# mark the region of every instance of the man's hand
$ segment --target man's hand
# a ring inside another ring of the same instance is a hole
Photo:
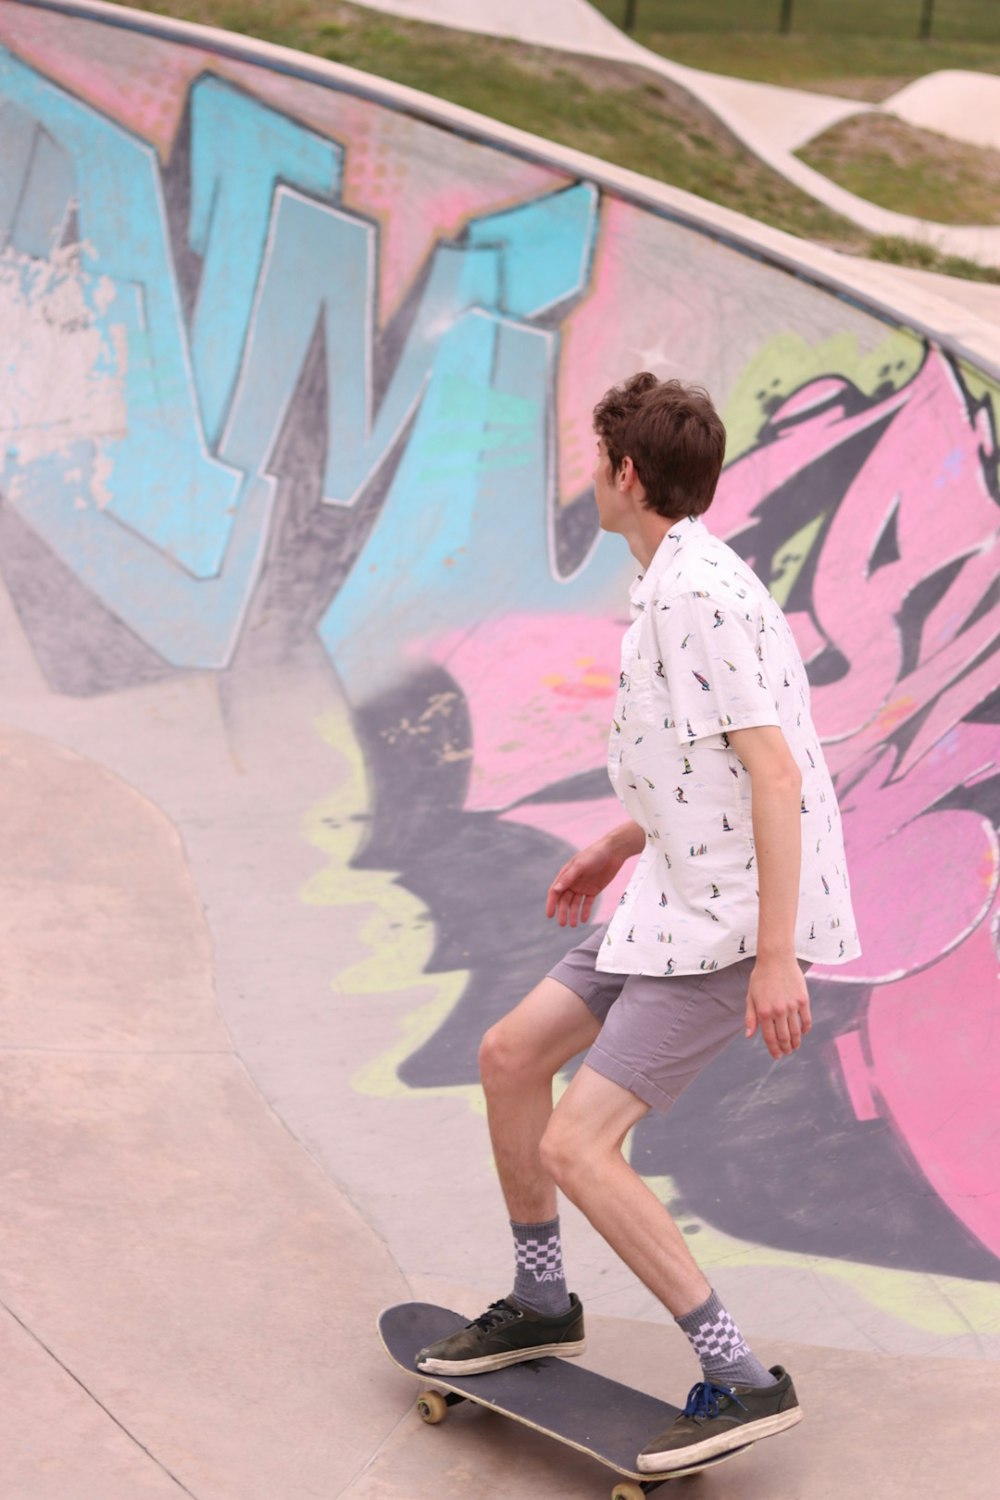
[[[608,834],[571,858],[560,870],[548,890],[546,906],[546,917],[557,916],[560,927],[588,922],[595,899],[615,877],[627,859],[641,851],[645,841],[645,833],[634,823],[628,823]]]
[[[759,1027],[762,1038],[772,1058],[777,1060],[796,1051],[812,1025],[809,997],[803,973],[796,959],[792,956],[786,959],[758,959],[751,974],[746,1007],[746,1037],[751,1039]]]

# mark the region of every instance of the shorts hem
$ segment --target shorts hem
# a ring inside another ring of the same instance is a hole
[[[584,1060],[586,1064],[602,1076],[630,1092],[650,1108],[661,1113],[667,1113],[677,1101],[642,1074],[618,1061],[595,1044],[589,1051]]]

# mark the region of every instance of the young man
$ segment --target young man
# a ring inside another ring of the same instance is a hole
[[[641,856],[613,918],[572,950],[483,1040],[480,1062],[495,1158],[515,1238],[514,1290],[461,1332],[422,1351],[417,1366],[428,1373],[477,1373],[546,1354],[577,1355],[585,1349],[582,1306],[563,1278],[556,1188],[567,1195],[685,1331],[703,1368],[684,1411],[666,1431],[653,1434],[637,1460],[642,1472],[669,1471],[781,1431],[802,1418],[790,1376],[760,1363],[694,1261],[677,1225],[622,1155],[626,1135],[651,1108],[663,1112],[737,1034],[760,1035],[772,1059],[793,1055],[811,1027],[805,972],[813,961],[844,963],[858,954],[837,802],[810,716],[808,680],[788,624],[765,587],[736,553],[709,533],[699,517],[711,504],[724,456],[725,430],[706,393],[643,372],[608,392],[594,411],[598,450],[594,481],[601,527],[623,536],[642,570],[631,590],[632,623],[623,640],[620,683],[610,736],[609,773],[629,819],[567,862],[549,889],[546,912],[563,926],[587,922],[595,899],[632,855]],[[585,1048],[588,1056],[553,1111],[554,1074]]]

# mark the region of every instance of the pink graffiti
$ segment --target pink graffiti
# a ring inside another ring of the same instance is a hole
[[[841,777],[846,834],[864,954],[856,963],[829,972],[830,979],[884,982],[918,969],[965,939],[983,918],[997,878],[995,836],[986,819],[960,810],[932,811],[949,793],[983,779],[1000,765],[1000,730],[961,722],[996,686],[995,659],[976,660],[993,648],[1000,628],[1000,607],[986,602],[997,575],[998,508],[986,481],[998,455],[990,408],[969,402],[950,363],[934,351],[905,388],[859,409],[857,395],[843,379],[818,379],[786,401],[771,420],[771,437],[725,472],[713,518],[718,530],[733,537],[746,530],[769,493],[849,442],[878,435],[857,471],[847,470],[843,496],[830,494],[830,519],[816,563],[810,611],[790,615],[806,661],[834,646],[848,662],[841,680],[813,689],[813,711],[831,769]],[[949,564],[954,569],[940,598],[904,637],[902,611],[913,592]],[[886,738],[915,719],[919,727],[899,753],[885,751]],[[872,562],[889,526],[893,537],[880,567]]]
[[[22,59],[110,117],[131,128],[155,145],[163,161],[169,158],[193,79],[213,64],[212,54],[192,47],[171,47],[125,30],[116,33],[114,47],[108,45],[108,26],[98,21],[75,19],[72,46],[44,13],[34,14],[24,6],[0,7],[0,40]]]
[[[908,386],[859,410],[856,393],[841,380],[816,380],[774,414],[771,439],[725,472],[715,513],[717,529],[733,538],[753,524],[762,501],[804,469],[867,434],[874,442],[856,472],[846,456],[844,493],[831,492],[828,523],[815,564],[810,609],[791,613],[791,624],[807,661],[834,647],[848,664],[843,676],[813,690],[813,714],[838,781],[863,956],[848,966],[815,971],[817,978],[876,985],[861,1026],[839,1037],[836,1056],[858,1118],[887,1117],[939,1195],[983,1243],[1000,1252],[1000,1180],[998,1161],[1000,1041],[996,932],[1000,854],[995,826],[984,814],[946,802],[1000,771],[1000,727],[968,719],[997,688],[996,642],[1000,631],[1000,607],[991,600],[997,577],[998,507],[987,478],[996,472],[997,444],[990,407],[970,402],[949,362],[933,351]],[[923,613],[905,608],[942,570],[938,598]]]
[[[784,402],[772,418],[766,440],[724,469],[711,510],[713,530],[731,540],[753,524],[754,514],[765,499],[822,458],[851,441],[873,431],[905,406],[910,386],[858,411],[854,387],[841,377],[827,377],[816,381]],[[840,498],[831,493],[831,508]]]
[[[471,715],[474,755],[467,805],[472,810],[507,808],[549,785],[599,768],[605,761],[610,712],[615,696],[620,663],[621,622],[576,614],[512,615],[482,623],[467,633],[413,643],[410,654],[442,664],[461,686]]]
[[[898,414],[841,502],[827,537],[813,595],[817,624],[851,662],[851,672],[842,681],[816,690],[815,709],[825,734],[834,739],[855,732],[890,704],[899,681],[904,645],[898,620],[903,605],[916,586],[947,565],[963,561],[964,565],[924,624],[920,640],[921,698],[924,703],[956,676],[1000,632],[1000,609],[994,609],[971,628],[972,637],[958,640],[959,633],[996,577],[997,506],[985,489],[983,456],[996,457],[985,409],[970,422],[954,385],[954,378],[941,358],[931,357],[914,383],[915,393]],[[871,560],[885,527],[895,523],[899,559],[872,571]],[[843,608],[848,597],[854,608]]]
[[[756,522],[756,510],[775,490],[854,440],[871,440],[861,465],[845,453],[843,492],[832,492],[808,606],[789,615],[806,661],[834,647],[848,664],[841,679],[813,690],[814,715],[839,786],[863,957],[848,966],[814,971],[819,979],[875,986],[861,1025],[839,1038],[835,1055],[855,1111],[863,1119],[885,1115],[942,1199],[984,1244],[1000,1251],[1000,1195],[996,1167],[1000,1111],[995,1083],[1000,1068],[996,950],[989,923],[1000,907],[1000,848],[992,822],[978,811],[946,804],[957,791],[974,788],[1000,770],[1000,728],[967,718],[997,687],[995,647],[1000,607],[989,603],[996,576],[997,506],[986,479],[997,452],[990,410],[969,402],[950,364],[933,352],[909,386],[859,408],[857,393],[839,378],[815,381],[776,412],[768,440],[727,470],[712,517],[715,530],[734,539]],[[476,750],[469,806],[508,809],[501,816],[581,847],[613,824],[619,814],[615,800],[524,803],[532,792],[601,765],[617,669],[620,620],[520,615],[483,625],[465,637],[432,642],[423,649],[456,676],[468,698]],[[915,592],[950,564],[936,603],[906,618],[904,608]],[[626,870],[597,912],[607,917],[628,874]]]
[[[885,1115],[940,1196],[985,1244],[1000,1250],[996,1138],[1000,1128],[997,960],[991,923],[1000,908],[1000,848],[993,823],[984,813],[952,803],[1000,771],[1000,727],[971,717],[996,688],[1000,605],[991,602],[997,574],[998,507],[987,480],[998,459],[991,410],[969,400],[951,364],[933,351],[907,387],[866,403],[839,377],[815,381],[781,405],[758,447],[726,470],[712,517],[713,529],[734,540],[754,526],[764,502],[823,458],[831,475],[842,458],[843,484],[831,490],[808,603],[789,615],[806,661],[834,648],[847,666],[839,679],[813,689],[814,716],[839,787],[863,956],[849,966],[814,971],[821,980],[874,986],[867,1012],[838,1042],[834,1055],[859,1118]],[[614,799],[529,802],[532,793],[601,766],[618,662],[621,621],[583,616],[516,615],[419,648],[453,673],[469,700],[475,754],[469,802],[580,848],[620,816]],[[922,611],[912,607],[937,576],[938,593]],[[599,909],[606,917],[628,871]],[[774,527],[773,504],[761,525]]]
[[[997,450],[990,409],[984,404],[971,411],[950,364],[932,351],[912,383],[859,413],[850,414],[849,387],[844,381],[820,380],[784,404],[773,421],[778,436],[725,471],[713,515],[721,535],[743,532],[763,499],[801,470],[879,424],[887,427],[841,497],[831,495],[831,518],[813,588],[812,615],[818,636],[842,653],[851,667],[845,678],[813,690],[813,715],[825,741],[848,741],[867,728],[867,737],[830,756],[832,769],[842,767],[948,688],[1000,634],[1000,605],[967,625],[997,577],[998,508],[986,485],[986,468],[996,463]],[[904,650],[899,614],[914,589],[953,563],[963,565],[922,625],[917,667],[902,676]],[[889,527],[894,530],[897,558],[875,568],[873,559]],[[955,722],[979,700],[965,693],[956,704]]]
[[[847,1031],[836,1043],[839,1062],[856,1114],[863,1120],[886,1114],[912,1150],[930,1184],[952,1211],[985,1245],[1000,1255],[1000,1118],[996,1085],[1000,1074],[1000,1027],[997,1023],[998,966],[993,927],[1000,918],[1000,903],[967,941],[929,969],[875,990],[860,1030]]]
[[[609,724],[618,678],[622,621],[575,615],[512,615],[482,624],[470,633],[415,644],[414,651],[445,666],[461,685],[471,715],[474,755],[467,807],[476,810],[505,808],[502,820],[543,831],[574,849],[580,849],[622,821],[622,809],[608,784],[606,794],[594,799],[573,799],[521,804],[521,800],[557,783],[600,769],[605,757]],[[631,862],[597,902],[591,920],[606,920],[618,901],[631,871]],[[546,893],[538,890],[539,910]]]
[[[957,786],[973,784],[997,764],[1000,737],[992,727],[964,723],[929,754],[919,773],[894,782],[889,779],[895,756],[889,748],[875,754],[864,773],[840,794],[852,889],[864,954],[850,965],[815,970],[816,975],[841,982],[860,981],[885,983],[922,968],[964,941],[987,916],[1000,878],[997,839],[991,823],[977,813],[958,809],[934,812],[934,805]]]

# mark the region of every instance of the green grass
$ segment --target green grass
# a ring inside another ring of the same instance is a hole
[[[868,251],[869,258],[887,263],[930,271],[940,274],[983,283],[1000,284],[1000,270],[983,266],[959,256],[946,254],[927,244],[896,236],[880,236],[873,239]]]
[[[791,0],[791,32],[808,35],[918,39],[924,0]],[[709,33],[719,35],[736,32],[755,32],[778,35],[783,6],[780,0],[635,0],[636,22],[635,35],[651,28],[666,33]],[[936,0],[932,8],[932,41],[1000,43],[1000,21],[995,0]],[[615,24],[623,27],[629,0],[589,0]]]
[[[842,121],[797,153],[807,163],[847,189],[883,207],[939,223],[992,224],[1000,223],[1000,152],[965,145],[929,131],[918,129],[890,116],[861,116]]]
[[[658,0],[637,0],[636,40],[655,51],[687,65],[734,76],[879,101],[917,77],[945,68],[1000,72],[1000,4],[995,0],[935,0],[932,40],[923,42],[916,37],[923,0],[793,0],[793,28],[787,36],[778,34],[779,0]],[[623,24],[625,0],[591,0],[615,25]]]
[[[798,236],[857,254],[872,254],[873,241],[866,232],[837,215],[760,163],[719,126],[712,115],[684,92],[646,71],[406,21],[333,0],[155,0],[141,8],[180,19],[221,27],[338,62],[435,95],[504,122],[686,190]]]

